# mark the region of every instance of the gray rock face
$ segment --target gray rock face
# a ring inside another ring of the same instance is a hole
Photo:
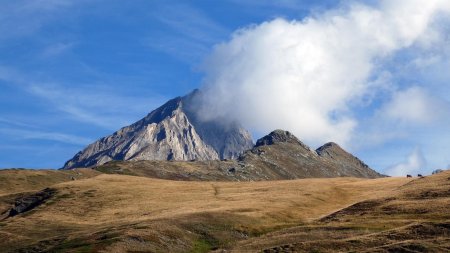
[[[213,147],[221,159],[234,159],[236,158],[245,151],[253,147],[253,142],[250,133],[239,125],[237,122],[232,122],[202,121],[195,112],[195,100],[201,95],[199,90],[195,90],[195,91],[182,98],[186,114],[195,128],[196,131],[207,144]]]
[[[139,121],[93,143],[77,154],[64,165],[63,169],[69,169],[79,167],[89,167],[103,164],[112,160],[125,160],[129,161],[148,160],[212,160],[237,157],[241,153],[253,145],[250,134],[236,123],[224,127],[215,122],[203,122],[197,118],[195,112],[190,109],[190,103],[193,103],[198,91],[194,92],[184,97],[178,97],[169,101],[149,114]]]

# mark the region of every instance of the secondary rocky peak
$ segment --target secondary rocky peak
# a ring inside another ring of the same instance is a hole
[[[333,142],[329,142],[316,149],[317,154],[320,156],[335,159],[358,159],[342,148],[337,144]],[[366,166],[368,165],[363,164]]]
[[[255,147],[263,146],[268,145],[272,145],[278,143],[286,143],[297,144],[309,150],[310,148],[299,140],[296,136],[294,136],[291,132],[279,129],[273,131],[267,135],[257,140]]]
[[[327,153],[334,152],[343,152],[348,153],[340,147],[337,143],[331,142],[327,142],[329,143],[326,143],[320,147],[316,149],[316,152],[320,155],[326,155]]]
[[[317,149],[316,151],[312,150],[291,133],[283,130],[276,130],[259,139],[253,149],[245,152],[238,160],[243,164],[249,164],[254,167],[264,171],[268,174],[274,173],[282,177],[294,178],[309,177],[335,177],[348,176],[368,178],[375,178],[383,176],[371,169],[364,163],[356,157],[341,148],[338,144],[331,142],[325,144]]]
[[[340,166],[343,170],[350,171],[353,173],[357,173],[363,175],[369,175],[372,177],[381,177],[382,175],[373,170],[366,164],[357,157],[348,152],[342,148],[337,144],[333,142],[329,142],[316,149],[317,154],[321,157],[330,161]]]

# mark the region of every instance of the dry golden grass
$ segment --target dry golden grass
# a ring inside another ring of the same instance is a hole
[[[55,184],[63,182],[70,181],[73,176],[76,179],[85,179],[100,174],[99,172],[89,169],[63,170],[35,170],[13,169],[4,169],[0,171],[0,196],[29,191],[36,191]]]
[[[297,251],[304,251],[305,247],[316,247],[325,252],[330,251],[331,242],[344,247],[359,249],[364,245],[383,245],[384,241],[367,235],[386,232],[399,227],[406,227],[421,221],[442,222],[450,218],[446,210],[449,206],[448,185],[449,172],[422,179],[392,178],[370,179],[343,178],[248,182],[197,182],[173,181],[131,176],[103,174],[87,179],[66,182],[52,185],[58,192],[56,196],[30,212],[0,221],[0,248],[8,249],[12,252],[22,249],[34,249],[38,251],[71,252],[122,252],[129,251],[164,252],[204,252],[217,248],[235,249],[235,252],[258,251],[283,245]],[[376,203],[364,212],[351,206],[360,202]],[[365,243],[354,243],[348,246],[348,240],[357,240]],[[346,208],[333,216],[328,215]]]
[[[399,187],[395,188],[386,196],[378,195],[377,197],[360,202],[311,223],[280,230],[255,238],[241,242],[234,248],[234,252],[253,251],[259,250],[274,251],[285,249],[296,252],[333,252],[337,251],[370,252],[450,252],[450,170],[446,172],[423,178],[417,178]]]
[[[212,220],[204,220],[204,216],[220,220],[220,224],[227,224],[225,230],[243,231],[243,233],[261,233],[267,230],[308,222],[356,202],[369,198],[383,196],[411,180],[407,179],[386,178],[374,180],[348,178],[324,179],[309,179],[286,181],[244,182],[195,182],[171,181],[132,176],[103,174],[89,179],[72,181],[53,185],[59,191],[55,198],[37,209],[30,214],[8,219],[0,230],[9,240],[7,245],[11,247],[17,244],[37,243],[44,238],[35,234],[46,235],[47,239],[57,236],[54,230],[77,236],[112,227],[118,227],[128,224],[149,224],[164,227],[173,222],[176,233],[182,234],[180,224],[186,224],[185,218],[213,224]]]

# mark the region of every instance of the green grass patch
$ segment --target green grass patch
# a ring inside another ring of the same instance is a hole
[[[74,196],[72,194],[66,193],[65,194],[59,195],[55,198],[58,199],[66,199],[71,198]]]
[[[79,239],[75,239],[73,240],[67,241],[60,244],[55,247],[50,251],[53,252],[66,252],[69,250],[76,250],[76,252],[85,253],[93,252],[93,247],[92,243],[89,243],[84,240]]]
[[[200,239],[195,241],[194,241],[192,250],[189,252],[194,253],[201,253],[208,252],[213,249],[213,247],[209,241],[204,239]]]
[[[137,230],[142,229],[147,229],[150,227],[146,225],[137,225],[132,227],[135,229],[139,229]]]
[[[105,165],[103,166],[99,166],[94,169],[98,171],[107,174],[113,174],[128,175],[135,176],[137,175],[128,169],[124,169],[116,165]]]
[[[93,241],[90,239],[77,238],[72,240],[66,241],[56,246],[49,251],[51,252],[68,252],[66,251],[84,253],[96,252],[100,249],[102,249],[118,241],[119,239],[115,237],[118,234],[110,233],[112,234],[107,234],[100,238],[100,240]]]

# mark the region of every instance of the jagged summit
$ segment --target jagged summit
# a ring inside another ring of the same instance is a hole
[[[174,98],[155,110],[139,121],[93,143],[78,153],[64,165],[64,169],[79,167],[89,167],[102,164],[112,160],[212,160],[237,157],[241,153],[253,146],[250,134],[236,123],[230,123],[226,127],[216,122],[202,122],[191,108],[199,91],[196,90],[186,96]]]
[[[266,145],[271,145],[275,143],[282,142],[286,142],[298,144],[300,142],[293,134],[288,131],[280,130],[282,129],[278,129],[273,131],[267,135],[257,140],[255,147]]]
[[[271,145],[279,143],[287,143],[299,145],[302,147],[307,150],[311,150],[309,146],[308,146],[302,142],[295,136],[290,132],[284,130],[278,129],[273,131],[267,135],[257,140],[255,147],[258,147],[266,145]]]

